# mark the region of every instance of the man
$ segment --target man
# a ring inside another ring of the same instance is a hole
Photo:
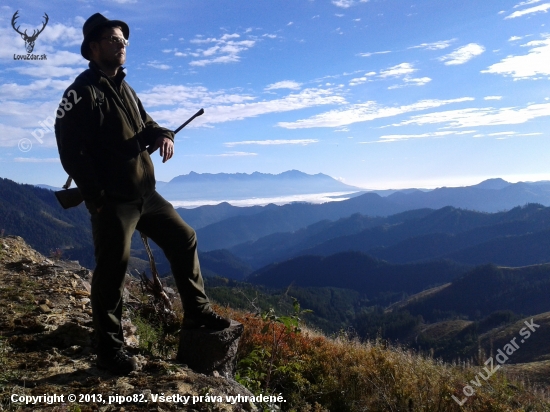
[[[213,312],[205,292],[197,255],[197,243],[194,230],[185,223],[170,204],[156,192],[153,165],[149,154],[158,149],[164,163],[174,155],[174,133],[155,123],[145,111],[140,101],[124,79],[125,75],[122,66],[125,62],[130,28],[123,21],[109,20],[97,12],[87,20],[83,27],[84,39],[81,48],[82,57],[90,61],[89,69],[79,75],[65,93],[57,113],[56,136],[62,165],[78,186],[91,216],[96,262],[92,283],[91,298],[94,326],[98,347],[97,365],[117,374],[127,374],[135,369],[135,359],[129,357],[123,349],[123,334],[121,326],[122,297],[132,234],[137,228],[160,246],[169,261],[185,309],[184,328],[206,327],[212,329],[225,329],[231,322]]]

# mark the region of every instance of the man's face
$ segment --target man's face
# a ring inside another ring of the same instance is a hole
[[[110,40],[112,36],[120,38],[125,38],[122,32],[119,28],[115,27],[113,28],[107,28],[103,30],[101,38],[96,42],[91,42],[90,47],[92,51],[92,59],[102,66],[112,69],[117,69],[125,63],[126,57],[126,48],[122,43]]]

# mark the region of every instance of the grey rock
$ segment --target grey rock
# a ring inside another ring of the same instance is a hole
[[[245,327],[240,323],[235,321],[231,321],[231,325],[227,328],[219,331],[204,328],[192,329],[182,329],[180,336],[179,349],[176,358],[180,362],[184,363],[197,372],[210,375],[216,371],[222,376],[226,378],[233,378],[235,371],[235,360],[239,341]]]

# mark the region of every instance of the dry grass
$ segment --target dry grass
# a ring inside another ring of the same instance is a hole
[[[283,325],[276,325],[277,336],[282,336],[276,349],[274,371],[269,387],[262,386],[263,393],[282,393],[287,402],[282,409],[302,411],[316,410],[341,411],[438,411],[442,412],[465,411],[477,412],[500,411],[550,411],[550,404],[546,390],[537,390],[519,381],[511,381],[503,370],[496,371],[487,381],[479,378],[480,386],[471,383],[484,368],[470,365],[449,365],[439,360],[423,357],[412,351],[379,342],[361,342],[343,335],[331,339],[315,332],[305,331],[299,334],[288,332],[279,334]],[[245,324],[245,333],[241,340],[239,359],[246,359],[254,349],[262,348],[269,353],[273,352],[273,332],[265,333],[265,321],[252,315],[225,309],[226,313]],[[469,385],[476,391],[470,398],[464,395],[463,388]],[[257,366],[265,369],[268,362],[259,362]],[[452,399],[454,395],[459,401],[466,400],[462,406]]]

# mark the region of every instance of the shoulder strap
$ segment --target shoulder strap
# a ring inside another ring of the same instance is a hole
[[[91,69],[88,69],[82,73],[78,77],[84,79],[87,84],[91,87],[92,97],[96,104],[96,105],[100,106],[104,103],[105,97],[104,93],[99,87],[94,79],[94,75]]]
[[[99,87],[96,82],[94,78],[94,74],[91,69],[87,69],[77,77],[84,80],[91,88],[92,99],[95,105],[99,112],[99,128],[101,129],[102,123],[103,125],[104,116],[102,111],[102,107],[105,101],[105,96],[103,92]]]

